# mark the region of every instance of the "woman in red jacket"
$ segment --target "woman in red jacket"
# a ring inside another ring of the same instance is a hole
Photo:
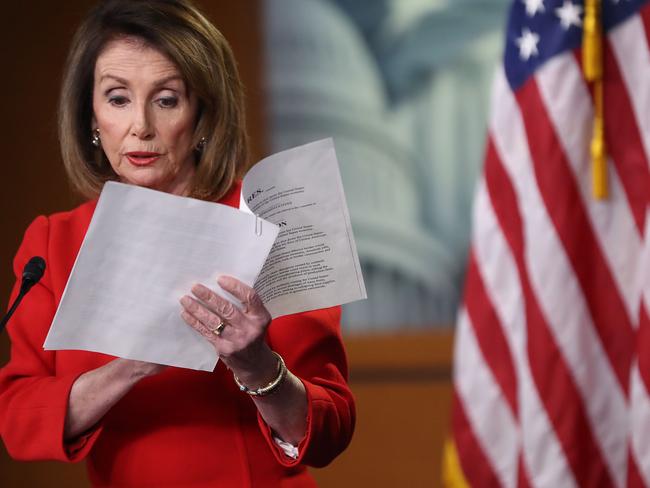
[[[236,178],[248,160],[242,89],[231,50],[219,31],[185,0],[107,0],[90,12],[75,36],[67,64],[60,105],[60,138],[65,165],[74,187],[91,200],[72,211],[36,219],[28,229],[14,262],[17,277],[30,256],[43,255],[49,265],[42,280],[34,287],[10,323],[11,359],[0,371],[0,433],[9,453],[18,460],[54,459],[74,462],[85,458],[93,486],[155,487],[268,486],[314,486],[304,465],[322,466],[330,462],[350,441],[354,424],[354,401],[346,384],[347,366],[339,329],[340,309],[332,308],[273,320],[254,290],[232,277],[219,277],[218,284],[244,303],[241,310],[198,283],[180,300],[179,315],[211,343],[221,360],[213,373],[185,370],[79,351],[44,351],[42,346],[91,218],[103,183],[112,180],[236,206],[240,189]]]

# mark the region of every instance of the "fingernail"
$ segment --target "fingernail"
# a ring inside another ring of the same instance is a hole
[[[192,304],[192,300],[189,296],[185,295],[180,300],[180,302],[184,307],[188,307]]]
[[[203,299],[208,297],[209,293],[209,290],[204,286],[200,284],[195,284],[192,288],[192,292],[198,297]]]

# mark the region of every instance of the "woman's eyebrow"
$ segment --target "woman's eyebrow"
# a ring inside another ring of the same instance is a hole
[[[178,80],[183,81],[183,78],[177,74],[171,75],[156,81],[154,84],[157,87],[164,85],[171,81],[175,81]],[[105,74],[100,77],[100,83],[107,79],[110,79],[116,81],[121,84],[125,85],[129,85],[129,82],[125,79],[115,75],[109,74]]]
[[[171,81],[175,81],[178,80],[182,82],[183,78],[178,74],[174,74],[167,77],[161,79],[155,82],[154,85],[158,87],[166,84]]]
[[[119,83],[124,85],[128,85],[129,84],[127,80],[118,76],[110,74],[105,74],[100,77],[100,83],[106,80],[107,79],[111,79],[118,82]]]

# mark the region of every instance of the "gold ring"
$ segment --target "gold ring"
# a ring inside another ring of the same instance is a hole
[[[220,320],[220,322],[215,329],[211,329],[209,330],[215,334],[215,335],[220,336],[225,328],[227,324],[224,320]]]

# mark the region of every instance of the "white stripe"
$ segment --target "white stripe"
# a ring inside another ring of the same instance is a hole
[[[650,486],[650,400],[646,386],[640,374],[638,362],[636,358],[632,366],[630,381],[630,436],[631,454],[635,461],[639,472],[645,482],[646,486]],[[642,290],[642,305],[645,312],[649,311],[650,297],[650,211],[646,211],[645,221],[644,250],[640,260],[637,281],[639,289]],[[650,351],[639,351],[639,354],[648,354]]]
[[[641,16],[637,14],[610,31],[609,35],[615,56],[630,98],[647,160],[650,161],[650,88],[650,53]]]
[[[552,486],[576,487],[571,469],[567,465],[565,457],[534,384],[527,357],[525,316],[521,289],[516,265],[497,221],[483,179],[479,185],[476,197],[473,220],[474,237],[473,246],[478,268],[483,280],[489,298],[502,325],[512,356],[517,376],[517,398],[520,416],[519,421],[522,439],[524,461],[531,486],[547,487]]]
[[[592,168],[588,142],[591,137],[591,123],[576,123],[576,121],[593,121],[593,109],[590,96],[572,52],[551,59],[538,72],[536,76],[541,95],[579,188],[583,205],[586,210],[600,248],[611,272],[619,294],[626,307],[629,321],[636,327],[639,297],[636,281],[638,260],[642,249],[640,236],[635,223],[629,203],[614,165],[610,162],[608,166],[609,199],[596,201],[592,192]]]
[[[630,414],[631,450],[640,474],[645,482],[646,486],[650,486],[650,400],[648,397],[648,392],[643,382],[638,369],[638,363],[635,361],[632,368],[630,386],[630,404],[631,402]]]
[[[644,245],[642,253],[639,260],[638,273],[636,281],[638,289],[641,291],[639,305],[641,306],[643,300],[643,305],[646,306],[645,311],[650,311],[647,305],[650,304],[650,207],[647,207],[645,216],[644,229]]]
[[[595,330],[581,290],[545,207],[537,186],[522,118],[502,70],[497,77],[493,107],[498,100],[498,110],[493,110],[490,124],[498,152],[515,188],[524,225],[525,259],[531,285],[557,344],[575,380],[601,453],[617,486],[622,487],[625,481],[626,461],[626,407],[625,398],[611,367]]]
[[[512,488],[516,486],[517,453],[519,444],[517,426],[510,409],[495,380],[490,369],[486,364],[476,341],[473,329],[466,311],[462,309],[459,314],[457,329],[455,337],[456,345],[454,368],[455,385],[470,424],[482,451],[490,462],[503,487]]]

